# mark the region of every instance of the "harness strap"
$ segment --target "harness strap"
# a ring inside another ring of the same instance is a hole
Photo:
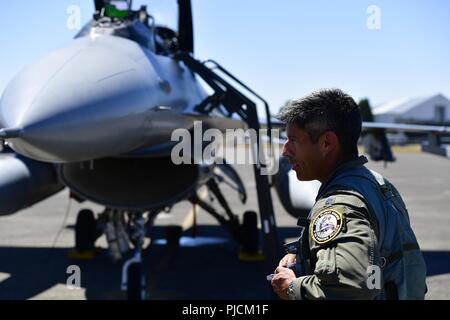
[[[420,250],[420,248],[418,244],[416,243],[405,243],[402,247],[402,251],[397,252],[393,254],[386,258],[385,257],[386,262],[385,265],[391,264],[392,263],[402,258],[403,256],[403,252],[407,251]]]

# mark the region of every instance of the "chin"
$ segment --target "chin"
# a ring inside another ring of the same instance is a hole
[[[301,181],[310,181],[315,180],[314,178],[303,175],[297,171],[296,170],[296,175],[298,180]]]

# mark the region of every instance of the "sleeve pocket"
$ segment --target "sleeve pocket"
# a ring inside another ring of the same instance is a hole
[[[338,275],[339,271],[336,265],[336,247],[329,247],[321,249],[317,253],[317,261],[314,273],[323,284],[330,283],[338,283]]]

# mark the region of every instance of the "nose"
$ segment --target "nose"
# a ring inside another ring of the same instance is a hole
[[[106,37],[95,42],[88,38],[77,40],[70,46],[52,53],[33,64],[22,72],[8,85],[0,102],[0,121],[1,127],[20,130],[20,136],[8,142],[16,152],[37,160],[52,162],[67,162],[87,160],[127,152],[139,146],[143,139],[142,128],[149,120],[146,114],[153,103],[155,89],[158,82],[152,76],[152,71],[143,52],[133,42],[120,38]],[[141,69],[147,69],[145,74]]]
[[[288,146],[289,141],[287,140],[283,145],[282,152],[282,156],[285,157],[289,157]]]

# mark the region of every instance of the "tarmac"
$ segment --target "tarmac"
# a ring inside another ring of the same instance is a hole
[[[45,300],[124,299],[125,295],[120,289],[122,262],[113,262],[108,254],[106,242],[104,235],[97,241],[98,253],[93,260],[72,260],[67,257],[74,244],[74,225],[78,211],[83,208],[92,208],[97,214],[104,209],[94,204],[69,201],[69,190],[65,190],[32,207],[10,216],[0,217],[0,299],[30,299]],[[193,206],[187,202],[182,202],[174,206],[171,213],[162,213],[157,219],[154,228],[149,235],[148,245],[144,253],[144,267],[147,283],[148,299],[164,300],[195,299],[223,299],[242,300],[271,298],[270,287],[265,276],[272,271],[265,262],[241,262],[237,256],[238,246],[216,220],[200,209],[196,210],[197,227],[192,226]],[[368,166],[388,178],[400,191],[409,210],[411,222],[426,260],[428,272],[427,282],[428,288],[427,299],[450,299],[450,160],[433,155],[420,153],[396,153],[397,162],[387,164],[370,162]],[[253,170],[250,166],[235,165],[247,188],[248,200],[245,205],[241,204],[236,192],[227,186],[221,186],[230,203],[232,210],[241,217],[246,210],[257,210],[256,194]],[[299,236],[295,218],[288,215],[281,205],[276,192],[272,189],[272,199],[281,241],[287,241]],[[169,246],[165,243],[164,232],[167,225],[183,226],[184,231],[179,247]],[[81,271],[81,288],[73,288],[67,285],[71,274],[67,269],[75,264]]]

